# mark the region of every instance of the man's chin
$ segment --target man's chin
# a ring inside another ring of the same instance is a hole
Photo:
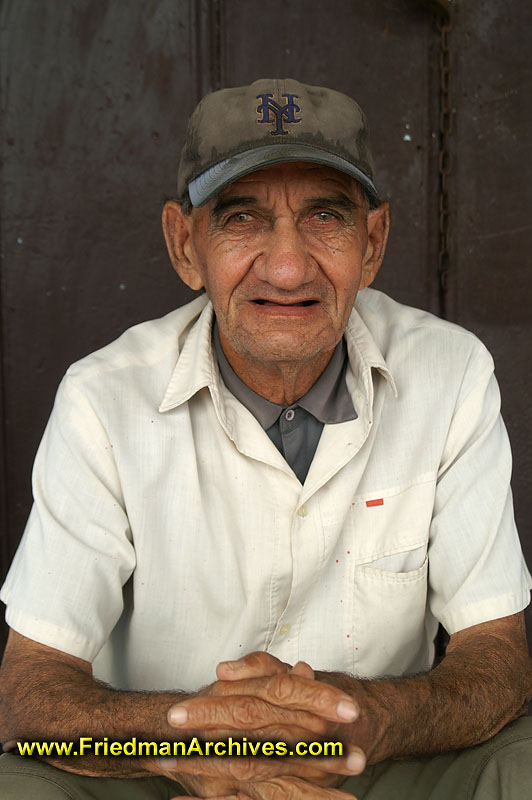
[[[241,343],[241,354],[266,364],[290,363],[300,363],[304,361],[312,361],[318,359],[322,353],[331,353],[335,346],[335,342],[321,342],[314,337],[301,335],[291,336],[277,332],[269,332],[257,339],[249,337]]]
[[[306,320],[272,317],[264,317],[258,320],[254,315],[250,320],[246,308],[240,308],[238,317],[217,319],[222,345],[231,363],[231,351],[240,359],[247,361],[255,367],[259,364],[265,369],[282,364],[301,364],[313,361],[322,362],[326,353],[330,356],[342,332],[337,333],[328,315],[321,314],[321,319]]]

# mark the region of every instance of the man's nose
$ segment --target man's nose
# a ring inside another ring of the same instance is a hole
[[[298,229],[295,221],[289,217],[276,220],[267,238],[267,242],[262,252],[255,261],[254,270],[258,278],[282,290],[292,291],[313,280],[316,270],[316,263],[309,253],[304,237]]]

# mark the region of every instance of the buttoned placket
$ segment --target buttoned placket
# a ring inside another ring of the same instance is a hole
[[[294,471],[303,485],[314,456],[314,451],[310,450],[308,446],[309,437],[318,444],[324,424],[320,422],[309,412],[299,405],[295,404],[283,410],[279,418],[278,427],[281,440],[283,455]]]
[[[304,598],[309,585],[318,578],[322,559],[322,537],[319,507],[319,490],[343,465],[363,449],[368,439],[374,436],[386,389],[384,383],[375,398],[371,367],[368,366],[363,381],[365,392],[354,386],[352,375],[348,375],[348,381],[360,412],[358,419],[325,427],[307,478],[291,523],[292,580],[289,598],[285,608],[278,620],[268,651],[282,660],[294,664],[299,658],[299,630],[304,618],[305,610]],[[348,505],[352,488],[344,486],[345,497],[337,497],[340,508]],[[360,458],[357,471],[362,475],[371,448],[365,448],[366,458]],[[283,411],[283,418],[293,408]],[[287,420],[286,425],[294,422],[295,414],[293,420]]]

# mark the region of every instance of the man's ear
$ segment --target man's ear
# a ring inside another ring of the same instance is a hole
[[[368,241],[362,267],[362,274],[360,290],[370,285],[373,281],[378,272],[384,257],[389,231],[390,224],[389,205],[387,202],[383,202],[378,208],[369,210],[367,217]]]
[[[204,283],[197,265],[192,239],[193,221],[191,215],[184,214],[180,204],[175,201],[169,201],[164,204],[162,215],[162,227],[170,259],[174,269],[185,283],[192,289],[197,290],[203,288]]]

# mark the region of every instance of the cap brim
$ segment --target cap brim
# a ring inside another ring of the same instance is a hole
[[[306,145],[296,144],[270,145],[243,152],[222,161],[208,169],[188,184],[189,196],[193,207],[201,207],[216,195],[226,186],[243,176],[258,169],[278,163],[299,161],[319,163],[333,168],[352,176],[361,184],[374,201],[379,202],[378,192],[372,180],[360,169],[350,162],[335,154]]]

